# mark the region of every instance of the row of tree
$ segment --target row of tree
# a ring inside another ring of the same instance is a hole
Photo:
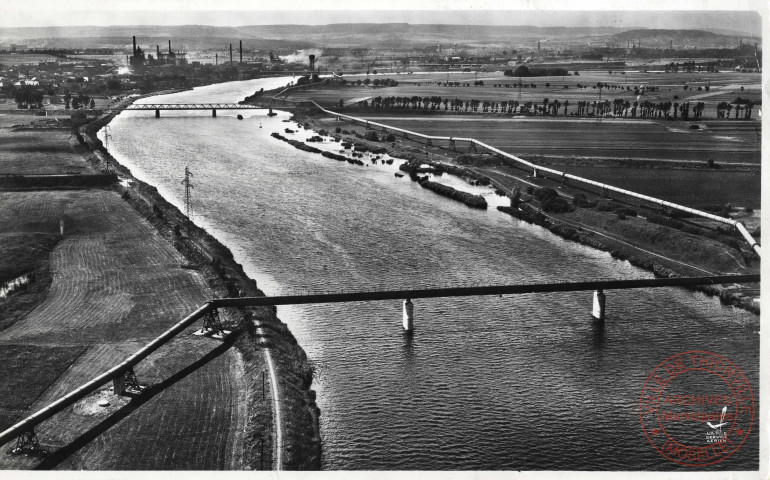
[[[754,105],[754,103],[750,101],[746,101],[746,103],[738,103],[734,105],[728,102],[721,102],[717,104],[717,118],[730,118],[731,110],[735,109],[735,119],[739,119],[742,113],[744,119],[750,119]]]
[[[713,65],[705,65],[707,66],[700,65],[696,66],[695,61],[678,63],[672,62],[664,66],[665,72],[677,72],[681,71],[689,73],[694,72],[718,72],[718,69]]]
[[[380,96],[359,102],[359,106],[380,109],[440,110],[443,104],[443,111],[495,113],[545,115],[554,116],[604,116],[644,118],[702,119],[705,108],[705,102],[671,102],[633,101],[621,99],[598,101],[579,101],[575,104],[568,101],[552,100],[544,98],[542,103],[530,101],[520,102],[518,100],[504,101],[448,99],[437,96],[385,97]],[[722,102],[717,107],[717,118],[728,118],[730,112],[733,108],[732,104]],[[735,105],[737,120],[739,111],[744,112],[744,118],[751,118],[752,102],[741,105]],[[575,110],[568,110],[572,104]]]
[[[43,104],[44,93],[41,89],[21,88],[16,91],[15,96],[15,101],[19,109],[35,108],[42,108]]]
[[[509,69],[504,71],[504,76],[523,77],[550,76],[566,76],[571,74],[564,68],[556,67],[557,68],[534,67],[530,68],[525,65],[521,65],[512,70]]]
[[[354,82],[350,81],[351,84],[355,84],[359,86],[363,84],[368,86],[368,85],[388,87],[394,87],[399,85],[398,81],[388,78],[381,79],[376,77],[373,81],[367,78],[363,80],[358,79]],[[342,85],[343,85],[349,82],[345,79],[340,80]]]
[[[45,93],[43,89],[24,87],[16,90],[14,97],[16,104],[19,109],[38,109],[43,108],[43,101]],[[67,92],[63,97],[66,110],[86,108],[94,109],[95,105],[95,101],[87,95],[81,93],[75,96]]]
[[[95,104],[94,100],[87,95],[81,93],[76,96],[72,96],[69,92],[64,97],[65,105],[65,109],[69,110],[71,108],[75,110],[88,108],[93,109],[95,108]]]

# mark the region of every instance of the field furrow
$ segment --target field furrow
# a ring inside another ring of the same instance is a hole
[[[45,300],[23,318],[0,333],[0,354],[15,359],[13,376],[32,378],[41,370],[52,372],[33,385],[19,387],[27,393],[24,405],[10,404],[15,392],[0,390],[1,419],[6,423],[14,422],[59,398],[125,359],[211,297],[205,281],[198,271],[180,268],[185,259],[114,191],[75,191],[0,193],[0,232],[13,231],[59,233],[59,220],[65,219],[65,234],[50,254],[52,283]],[[116,397],[107,385],[35,428],[50,456],[41,461],[30,457],[0,455],[0,468],[46,468],[118,470],[147,469],[224,469],[241,463],[233,458],[233,446],[243,445],[241,426],[245,424],[243,407],[234,400],[244,396],[230,376],[244,373],[230,344],[189,334],[201,325],[195,325],[135,367],[139,381],[149,386],[140,397]],[[25,355],[39,355],[36,361],[24,362]],[[18,353],[19,345],[28,345],[29,353]],[[98,405],[99,399],[111,402],[106,408]]]

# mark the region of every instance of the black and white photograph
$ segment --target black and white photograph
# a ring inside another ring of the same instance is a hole
[[[233,0],[105,1],[0,0],[0,466],[2,478],[38,478],[49,469],[66,478],[173,478],[212,471],[252,478],[358,477],[367,472],[375,478],[516,478],[658,477],[768,479],[768,411],[759,398],[767,392],[767,341],[760,343],[763,103],[769,99],[763,57],[770,5],[760,1],[619,2],[398,0],[381,5],[349,0],[267,4]]]

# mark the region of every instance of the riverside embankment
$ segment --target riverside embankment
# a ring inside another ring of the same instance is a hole
[[[315,394],[311,388],[312,372],[306,355],[286,326],[276,317],[274,308],[258,308],[231,312],[232,320],[238,327],[235,345],[243,357],[245,364],[242,382],[248,398],[245,440],[242,447],[245,464],[251,469],[269,468],[310,470],[319,468],[321,448],[318,417],[320,412],[315,402]],[[99,162],[119,174],[122,179],[121,195],[141,215],[156,228],[157,232],[173,245],[188,261],[187,267],[203,272],[210,288],[219,296],[264,295],[257,287],[256,282],[245,274],[241,265],[234,260],[230,250],[184,215],[160,195],[156,189],[133,177],[129,169],[118,163],[95,134],[115,117],[116,111],[80,128],[80,138],[92,151],[98,152]],[[275,407],[265,400],[265,374],[268,369],[275,369],[277,392],[270,388],[269,394],[276,398]],[[264,458],[264,453],[274,451],[271,460]],[[277,444],[277,439],[282,437],[282,444]]]
[[[644,221],[644,217],[630,219],[618,217],[613,210],[630,206],[640,208],[637,202],[629,201],[621,195],[614,195],[611,201],[613,209],[601,212],[574,207],[570,211],[578,210],[577,214],[546,215],[542,212],[538,202],[528,203],[520,202],[514,207],[497,207],[503,211],[522,220],[538,225],[563,238],[611,253],[613,257],[629,261],[636,266],[662,276],[683,276],[696,274],[724,272],[743,272],[758,269],[758,259],[751,250],[743,251],[730,245],[740,245],[742,239],[738,233],[700,225],[688,225],[677,222],[679,229]],[[364,135],[353,129],[361,125],[334,121],[322,115],[313,114],[311,109],[305,114],[295,113],[295,119],[320,132],[334,131],[333,135],[341,144],[350,143],[356,145],[354,150],[373,151],[408,160],[402,167],[403,171],[416,172],[422,164],[435,166],[444,171],[483,185],[493,185],[499,193],[510,196],[515,188],[522,192],[525,188],[558,187],[571,203],[574,194],[595,196],[597,200],[610,200],[606,192],[592,192],[572,182],[568,185],[560,178],[550,178],[542,173],[535,178],[522,173],[522,168],[501,157],[492,157],[492,163],[483,155],[453,154],[452,150],[416,141],[370,130]],[[739,307],[759,314],[759,303],[753,294],[747,294],[735,287],[704,286],[697,288],[710,295],[717,295],[723,303]],[[663,212],[649,207],[645,212],[656,218]],[[411,177],[415,180],[421,179],[413,173]],[[692,232],[684,232],[688,227]]]

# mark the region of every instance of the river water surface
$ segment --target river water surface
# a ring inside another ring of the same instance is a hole
[[[320,405],[324,469],[569,469],[652,470],[683,469],[654,451],[640,427],[638,404],[643,383],[654,367],[668,357],[686,350],[708,350],[729,358],[748,376],[758,404],[759,322],[756,316],[725,306],[703,295],[680,289],[609,291],[606,323],[603,328],[591,319],[591,292],[421,300],[415,301],[415,332],[411,338],[402,334],[400,302],[385,302],[279,307],[278,316],[287,323],[315,367],[314,385]],[[306,153],[269,136],[273,132],[304,139],[310,132],[284,134],[284,128],[298,129],[284,112],[270,119],[262,111],[244,111],[244,121],[235,120],[236,112],[163,112],[159,120],[150,112],[123,112],[112,121],[109,149],[137,177],[157,187],[170,202],[183,209],[183,179],[185,165],[193,172],[195,221],[225,243],[266,294],[387,288],[395,289],[608,278],[648,278],[652,275],[604,253],[567,241],[494,210],[478,211],[437,195],[393,174],[398,164],[362,167]],[[149,99],[141,102],[235,102],[257,90],[287,84],[288,78],[227,83]],[[744,446],[713,469],[750,469],[758,466],[758,428],[756,422]],[[484,193],[493,205],[501,203],[490,190],[466,186],[466,190]],[[438,181],[460,185],[460,180],[444,178]]]

